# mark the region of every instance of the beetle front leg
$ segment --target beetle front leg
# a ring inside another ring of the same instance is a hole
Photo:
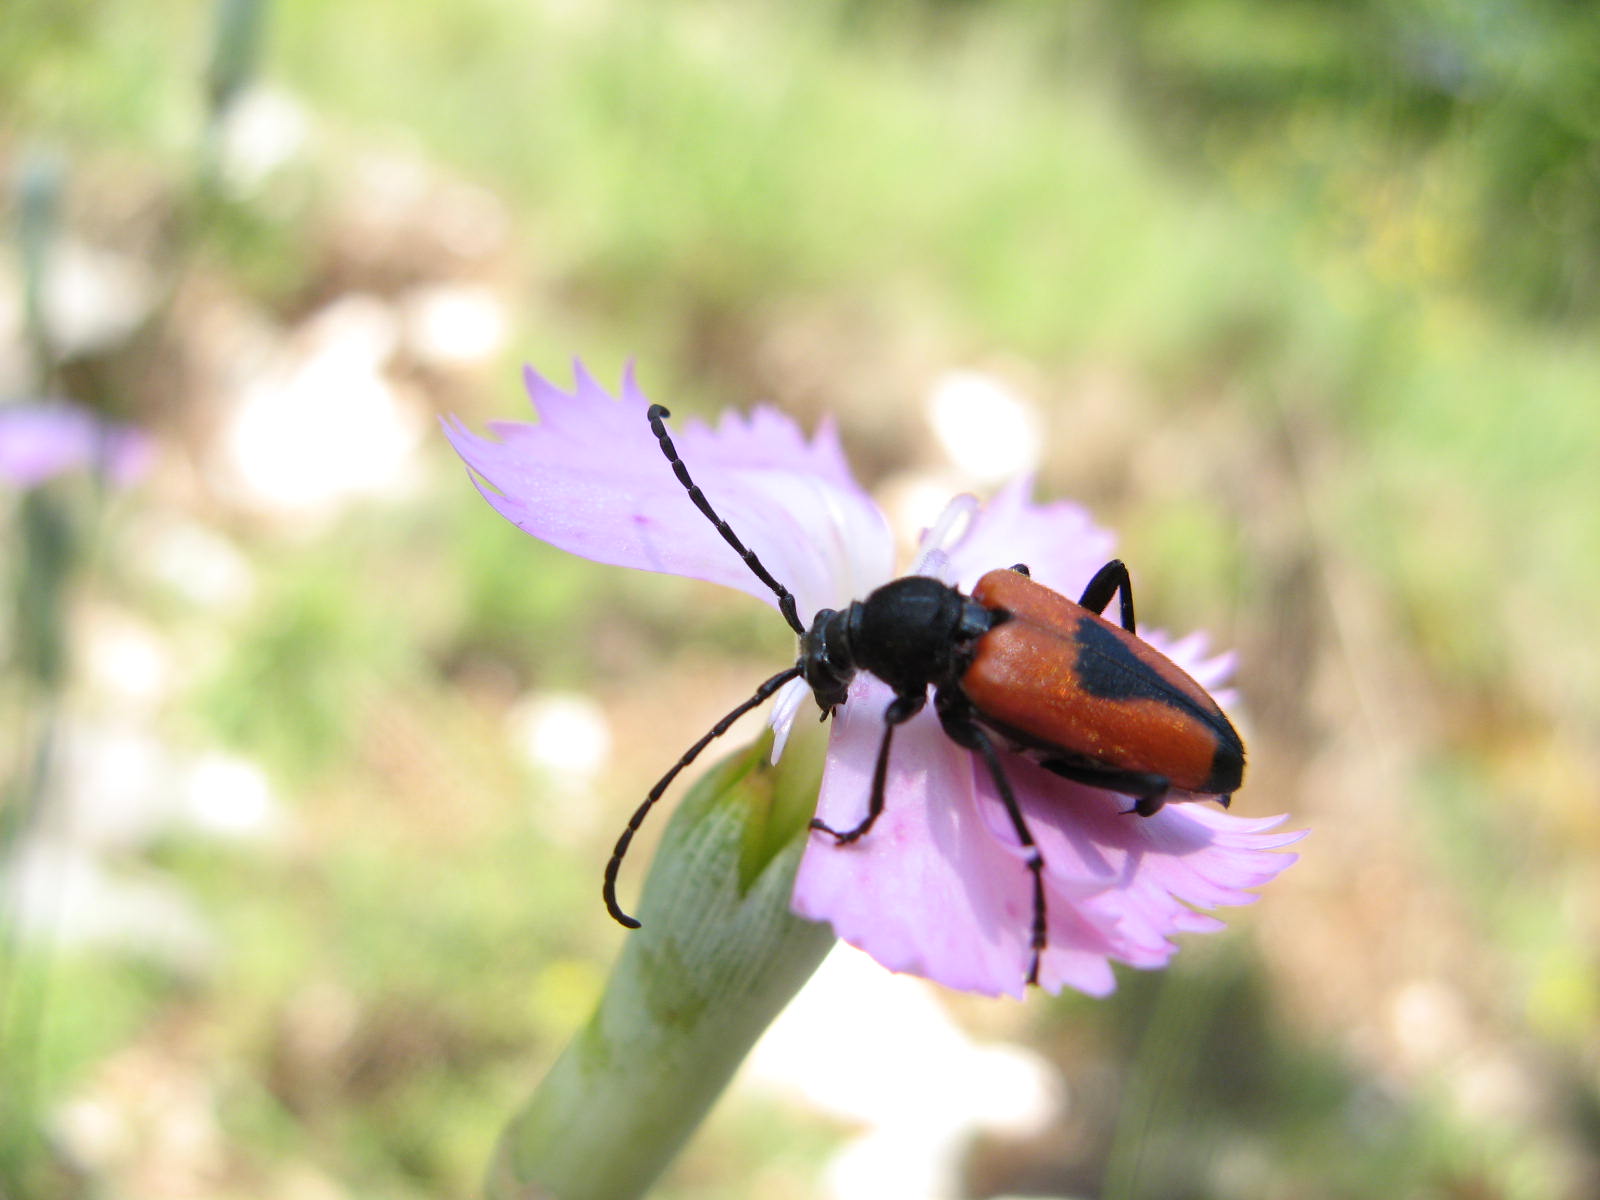
[[[809,828],[831,834],[839,846],[854,842],[869,832],[885,807],[886,777],[893,734],[896,727],[908,720],[922,709],[926,701],[926,694],[897,696],[886,709],[884,717],[885,727],[875,766],[868,811],[864,819],[854,828],[842,831],[834,829],[819,818],[812,818]]]
[[[1085,588],[1079,601],[1080,605],[1098,614],[1103,614],[1113,595],[1120,592],[1120,623],[1129,633],[1136,633],[1135,619],[1130,576],[1126,565],[1120,560],[1112,560],[1099,569]]]

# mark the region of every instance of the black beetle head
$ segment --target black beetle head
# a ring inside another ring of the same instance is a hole
[[[848,687],[857,670],[851,651],[849,640],[849,609],[842,611],[822,609],[815,616],[810,627],[802,637],[799,663],[803,677],[812,690],[820,709],[826,716],[845,702]]]

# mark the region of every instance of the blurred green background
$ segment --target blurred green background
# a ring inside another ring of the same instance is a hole
[[[835,413],[857,473],[887,494],[976,481],[940,446],[928,399],[951,370],[979,370],[1037,413],[1041,495],[1080,499],[1120,536],[1148,622],[1235,645],[1253,775],[1238,807],[1313,828],[1303,859],[1219,937],[1190,940],[1169,973],[1126,973],[1111,1000],[1033,996],[1025,1006],[941,995],[962,1038],[1023,1049],[1060,1087],[1041,1120],[964,1129],[936,1196],[1579,1198],[1600,1194],[1600,652],[1591,605],[1600,575],[1600,10],[1551,0],[1306,0],[667,2],[8,0],[0,46],[0,160],[8,185],[0,266],[0,395],[62,395],[154,435],[150,473],[120,492],[80,475],[0,495],[6,672],[0,696],[0,1194],[9,1197],[471,1197],[502,1124],[587,1011],[621,936],[598,904],[598,868],[635,798],[692,738],[792,652],[780,622],[744,597],[571,560],[519,534],[482,503],[436,430],[435,414],[521,418],[520,363],[565,382],[575,353],[609,386],[632,357],[647,392],[685,416],[770,400],[808,424]],[[836,1156],[893,1114],[851,1115],[754,1083],[724,1104],[659,1190],[664,1197],[847,1197]]]

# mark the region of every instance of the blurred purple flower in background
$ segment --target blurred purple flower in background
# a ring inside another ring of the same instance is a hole
[[[125,486],[137,480],[148,466],[152,449],[149,435],[132,427],[106,422],[90,411],[67,401],[17,403],[0,406],[0,484],[23,490],[33,488],[64,472],[82,470],[97,472],[115,486]]]
[[[891,969],[982,994],[1022,995],[1029,960],[1030,878],[1001,801],[980,762],[946,737],[930,707],[901,728],[895,742],[885,812],[868,836],[849,846],[813,833],[800,868],[792,904],[797,914],[820,921]],[[1103,996],[1115,987],[1110,961],[1148,968],[1163,966],[1175,951],[1172,934],[1220,930],[1222,922],[1192,907],[1245,904],[1296,857],[1273,852],[1304,835],[1273,831],[1284,818],[1246,819],[1195,804],[1170,804],[1150,819],[1127,818],[1128,798],[1071,783],[1013,755],[1006,769],[1045,857],[1050,931],[1039,983]],[[645,418],[648,405],[630,370],[614,399],[578,364],[571,394],[528,370],[527,384],[539,423],[491,422],[492,440],[449,421],[445,430],[489,504],[524,531],[563,549],[600,562],[692,577],[743,590],[776,608],[776,600],[694,507],[663,457]],[[795,595],[803,623],[822,607],[840,609],[895,576],[894,541],[887,519],[849,473],[834,427],[826,421],[810,441],[783,414],[761,407],[746,417],[727,413],[714,428],[690,420],[675,429],[674,438],[696,481],[740,537]],[[1074,597],[1110,555],[1112,538],[1073,503],[1033,504],[1026,477],[1003,488],[985,505],[959,497],[924,538],[915,570],[967,589],[988,569],[1021,561],[1044,586]],[[889,689],[863,672],[833,726],[817,814],[834,827],[851,827],[865,811]],[[1173,643],[1151,639],[1204,686],[1215,689],[1231,673],[1231,655],[1208,657],[1199,635]],[[774,701],[775,757],[811,693],[796,679]]]

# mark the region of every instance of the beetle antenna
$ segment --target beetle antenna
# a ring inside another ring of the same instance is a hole
[[[697,508],[711,521],[721,535],[741,556],[752,571],[778,598],[780,611],[791,628],[803,637],[807,630],[798,617],[795,596],[771,575],[755,554],[743,544],[728,524],[714,510],[700,488],[693,481],[666,430],[663,419],[672,415],[663,405],[653,404],[648,411],[647,418],[664,454],[672,466],[676,476]]]
[[[616,900],[616,881],[622,860],[635,834],[653,806],[680,772],[692,763],[711,742],[725,733],[738,718],[763,703],[785,684],[801,675],[802,669],[798,664],[781,672],[762,683],[752,696],[726,715],[707,733],[689,748],[672,768],[658,781],[632,816],[616,845],[604,871],[603,897],[608,912],[617,922],[630,929],[639,928],[640,922],[623,911]]]

